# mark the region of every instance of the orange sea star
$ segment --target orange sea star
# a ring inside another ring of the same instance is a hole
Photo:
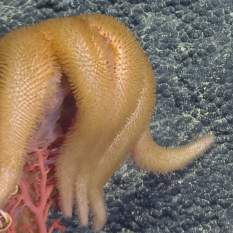
[[[63,73],[66,75],[72,89],[78,111],[60,149],[56,173],[60,195],[60,202],[63,213],[67,217],[71,217],[73,204],[75,202],[81,225],[86,226],[88,222],[88,214],[90,210],[93,214],[94,230],[101,230],[106,220],[106,210],[103,192],[103,186],[119,167],[130,152],[139,168],[154,172],[165,173],[180,168],[204,152],[214,142],[214,136],[209,134],[184,147],[166,149],[155,144],[149,130],[149,124],[155,105],[155,82],[154,75],[147,57],[132,32],[123,24],[112,17],[99,14],[95,14],[46,20],[35,25],[15,30],[1,39],[0,44],[0,154],[0,204],[4,203],[18,182],[27,148],[35,132],[35,128],[42,118],[48,104],[57,89],[57,85]]]

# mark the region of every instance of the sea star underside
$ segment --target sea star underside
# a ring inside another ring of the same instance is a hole
[[[156,145],[151,136],[149,125],[154,108],[156,99],[155,90],[156,86],[153,72],[147,57],[133,34],[124,24],[110,16],[98,14],[92,14],[46,20],[35,25],[21,28],[14,31],[3,37],[0,42],[0,174],[0,203],[3,205],[17,184],[24,162],[24,156],[38,125],[42,118],[53,96],[57,91],[62,74],[66,75],[70,84],[78,110],[59,150],[59,155],[56,165],[56,172],[61,206],[64,216],[71,217],[73,205],[75,202],[81,226],[87,226],[89,212],[93,213],[93,230],[100,230],[106,221],[106,209],[104,199],[103,188],[106,183],[127,157],[129,152],[140,169],[164,174],[182,167],[204,152],[214,142],[214,137],[211,133],[184,147],[174,148],[166,148]]]

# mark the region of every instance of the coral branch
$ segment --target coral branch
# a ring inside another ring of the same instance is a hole
[[[51,164],[51,157],[46,147],[41,149],[37,149],[35,153],[28,155],[30,159],[30,163],[26,162],[23,171],[22,177],[19,182],[19,189],[17,193],[11,196],[7,204],[4,208],[5,211],[8,211],[12,219],[12,223],[9,232],[13,233],[20,232],[26,230],[30,233],[36,233],[34,232],[43,233],[51,233],[55,227],[61,231],[65,231],[65,227],[60,225],[59,224],[59,220],[55,219],[53,222],[51,227],[47,230],[46,223],[49,209],[54,202],[57,203],[58,194],[54,194],[51,198],[51,194],[55,187],[55,180],[54,176],[50,177],[49,178],[48,174],[54,167],[54,163]]]

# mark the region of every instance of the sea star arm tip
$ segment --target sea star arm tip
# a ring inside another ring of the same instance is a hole
[[[208,134],[201,137],[195,141],[188,144],[184,146],[179,147],[171,148],[162,147],[156,144],[153,139],[148,128],[143,134],[134,150],[132,152],[132,157],[135,161],[137,166],[141,169],[145,169],[149,172],[157,172],[163,174],[176,170],[180,169],[189,163],[194,159],[200,156],[214,143],[215,137],[213,134]]]

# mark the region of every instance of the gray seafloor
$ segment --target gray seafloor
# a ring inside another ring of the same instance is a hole
[[[14,0],[0,0],[0,37],[16,28],[51,18],[77,15],[83,13],[100,13],[110,15],[119,19],[123,22],[134,32],[150,60],[155,74],[157,85],[157,99],[155,111],[151,123],[151,128],[154,139],[159,145],[170,146],[185,145],[190,141],[209,132],[215,133],[216,139],[215,145],[202,157],[198,159],[181,171],[174,172],[170,180],[165,176],[158,176],[136,170],[134,166],[125,165],[110,179],[105,188],[106,202],[108,210],[108,220],[102,231],[114,233],[118,232],[175,233],[228,233],[233,232],[233,146],[233,131],[232,127],[233,119],[233,98],[232,94],[233,80],[232,28],[233,18],[233,4],[231,0],[131,0],[127,1],[119,0],[92,0],[88,1],[72,0],[55,1],[51,0]],[[64,219],[60,213],[52,209],[49,218],[49,224],[53,218],[61,218],[61,223],[67,227],[66,232],[90,232],[91,226],[87,228],[79,228],[77,219],[74,215],[72,219]]]

